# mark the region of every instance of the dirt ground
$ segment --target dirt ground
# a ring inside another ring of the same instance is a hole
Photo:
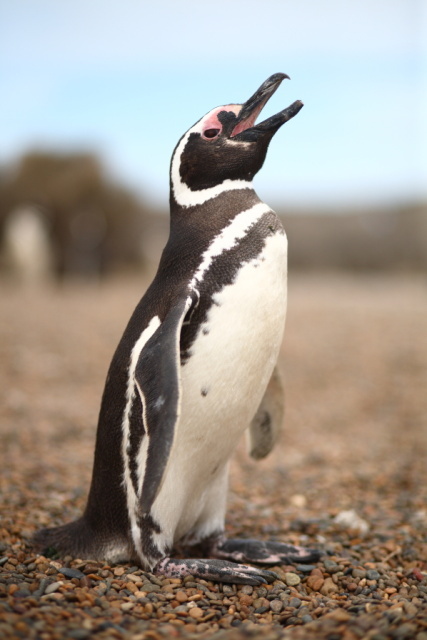
[[[288,316],[280,364],[286,385],[286,417],[280,444],[268,459],[258,464],[247,457],[243,442],[232,465],[228,527],[233,535],[272,537],[320,547],[345,568],[350,557],[353,570],[335,580],[335,589],[321,592],[329,616],[339,604],[348,617],[338,616],[335,627],[325,625],[319,599],[306,618],[261,612],[258,618],[263,630],[281,628],[283,637],[379,638],[427,638],[427,278],[421,275],[359,276],[327,274],[310,275],[290,274]],[[134,276],[94,285],[72,284],[21,289],[9,282],[1,282],[0,347],[0,447],[2,519],[0,523],[1,556],[28,554],[27,540],[37,527],[67,522],[83,509],[90,479],[97,413],[109,361],[126,323],[147,282]],[[363,574],[357,575],[357,567],[361,572],[379,568],[396,582],[377,584],[379,610],[371,600],[347,606],[351,593],[363,597]],[[300,573],[299,597],[316,595],[315,583]],[[231,625],[213,618],[215,625],[187,629],[193,633],[217,633]],[[5,632],[14,628],[14,604],[8,601]],[[392,600],[399,616],[388,616],[388,626],[383,628],[380,623]],[[323,580],[332,580],[334,572],[322,564]],[[338,523],[352,509],[350,525]],[[4,576],[12,565],[3,560]]]

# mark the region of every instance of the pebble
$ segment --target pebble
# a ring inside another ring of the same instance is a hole
[[[381,575],[378,571],[371,569],[366,571],[366,578],[369,580],[378,580],[381,576]]]
[[[356,567],[354,570],[353,568],[352,574],[353,578],[362,578],[360,579],[366,578],[367,574],[366,570],[362,569],[357,569]]]
[[[309,564],[305,565],[297,564],[296,566],[296,570],[301,573],[309,573],[314,569],[316,568],[315,565],[311,565]]]
[[[270,609],[275,613],[279,613],[282,611],[283,607],[283,603],[282,601],[278,599],[273,599],[275,600],[270,601]]]
[[[340,566],[336,562],[331,560],[326,559],[322,562],[327,572],[331,574],[335,573],[339,571],[340,571]]]
[[[322,575],[314,574],[315,575],[310,575],[307,579],[306,583],[308,587],[314,591],[320,591],[325,581]]]
[[[301,621],[305,624],[306,624],[312,621],[313,619],[311,615],[309,614],[305,614],[305,615],[301,617]]]
[[[339,588],[337,584],[336,585],[332,579],[333,578],[326,578],[321,588],[320,589],[320,593],[324,595],[329,595],[332,593],[338,593],[340,589]]]
[[[45,592],[46,595],[51,594],[58,590],[61,585],[65,584],[61,581],[57,581],[50,584],[46,587]]]
[[[299,585],[301,581],[300,577],[296,574],[292,572],[286,572],[285,575],[285,581],[288,586],[294,586]]]
[[[289,606],[293,608],[298,608],[301,606],[302,602],[299,598],[294,597],[293,599],[292,597],[289,603]]]
[[[66,577],[68,578],[72,578],[81,579],[85,577],[85,574],[79,570],[65,567],[62,567],[57,571]]]
[[[251,595],[253,592],[253,587],[250,585],[243,585],[240,590],[243,594]],[[224,589],[225,587],[227,585],[224,585]]]

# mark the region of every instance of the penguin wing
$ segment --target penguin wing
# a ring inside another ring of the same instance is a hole
[[[249,452],[252,457],[257,460],[266,457],[270,452],[274,446],[277,440],[283,420],[284,412],[284,392],[282,382],[277,367],[275,367],[259,407],[249,427]]]
[[[144,426],[148,442],[147,457],[140,501],[142,513],[148,513],[159,491],[173,442],[176,424],[179,418],[181,389],[180,378],[180,334],[183,321],[193,301],[186,290],[173,305],[160,325],[144,346],[139,356],[135,371],[136,385],[142,400]]]

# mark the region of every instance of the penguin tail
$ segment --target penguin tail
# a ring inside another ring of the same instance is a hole
[[[66,555],[71,555],[75,557],[85,557],[92,556],[93,546],[90,542],[91,537],[84,519],[82,518],[68,524],[52,528],[44,528],[36,532],[32,539],[33,546],[47,557],[52,557]]]
[[[69,555],[75,558],[88,558],[98,561],[125,562],[131,559],[137,559],[127,538],[119,535],[114,535],[101,529],[93,529],[84,517],[62,526],[51,528],[44,528],[36,532],[32,539],[33,547],[47,557],[54,558]]]

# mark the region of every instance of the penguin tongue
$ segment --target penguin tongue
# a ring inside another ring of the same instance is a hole
[[[246,130],[249,128],[253,127],[258,116],[268,99],[267,97],[260,105],[260,106],[255,109],[252,114],[247,117],[246,119],[240,120],[231,133],[231,138]]]
[[[259,88],[243,105],[238,117],[238,121],[231,133],[230,137],[233,137],[253,126],[259,114],[269,99],[273,94],[284,79],[290,77],[283,73],[276,73],[269,77]]]

